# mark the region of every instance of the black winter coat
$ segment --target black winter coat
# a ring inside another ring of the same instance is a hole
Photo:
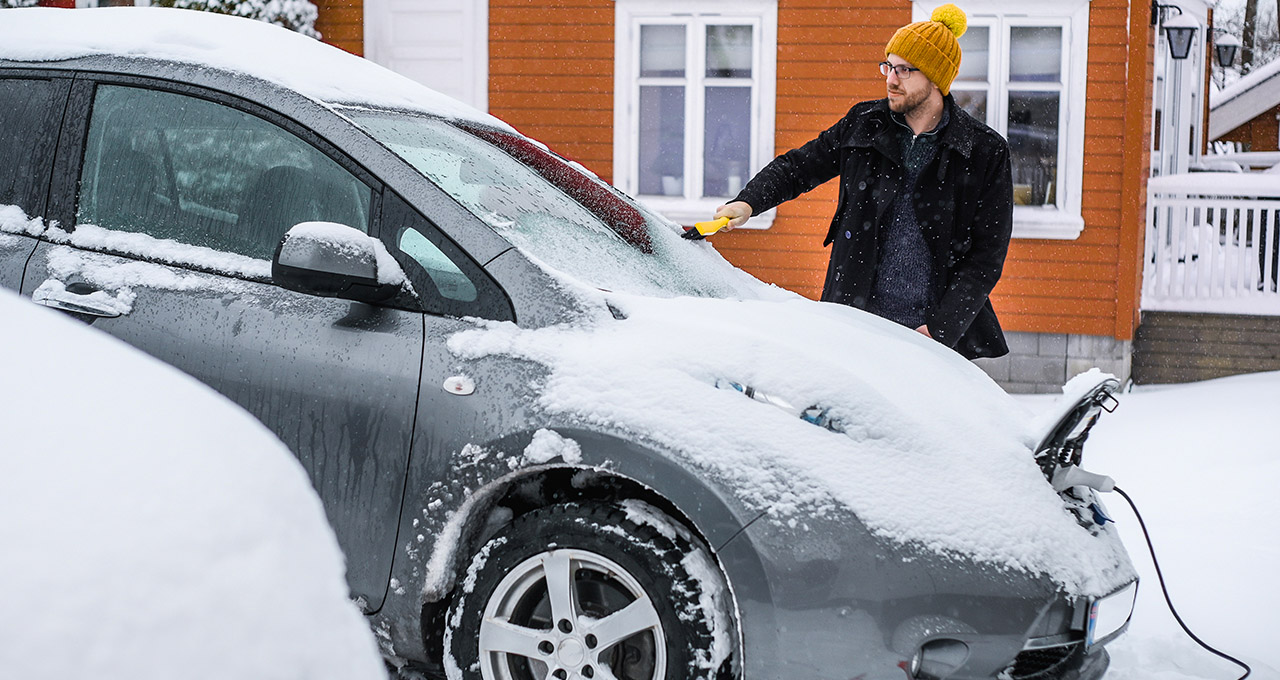
[[[1002,272],[1012,230],[1012,189],[1009,146],[1003,137],[963,111],[948,94],[949,122],[940,133],[936,155],[921,171],[913,199],[916,217],[932,257],[933,305],[926,314],[928,328],[933,338],[968,358],[1001,356],[1009,352],[989,297]],[[823,245],[834,244],[821,299],[865,309],[876,277],[881,229],[892,219],[891,204],[905,187],[897,123],[891,119],[886,99],[858,103],[840,121],[808,143],[776,158],[751,180],[735,199],[747,202],[757,214],[792,199],[840,175],[839,201]]]

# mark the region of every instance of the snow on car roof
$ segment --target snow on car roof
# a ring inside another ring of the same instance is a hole
[[[365,59],[287,29],[260,21],[199,11],[154,7],[116,7],[68,10],[51,8],[4,9],[0,26],[0,58],[18,62],[54,62],[101,55],[150,58],[241,73],[286,87],[320,102],[412,110],[510,129],[498,119]]]
[[[193,378],[97,330],[0,288],[0,313],[12,331],[0,337],[0,367],[7,388],[0,392],[0,516],[0,581],[6,585],[6,616],[0,617],[0,676],[18,678],[108,677],[153,680],[179,675],[198,680],[298,677],[321,680],[385,679],[377,644],[358,608],[349,600],[342,553],[304,469],[280,440],[249,414]]]

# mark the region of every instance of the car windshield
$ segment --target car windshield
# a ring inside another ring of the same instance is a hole
[[[361,109],[344,111],[351,119],[535,261],[549,269],[600,289],[663,296],[744,297],[754,281],[729,265],[706,245],[680,239],[676,225],[655,215],[576,164],[566,161],[540,144],[515,133],[408,114]]]

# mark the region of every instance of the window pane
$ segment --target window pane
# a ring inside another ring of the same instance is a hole
[[[401,236],[398,245],[401,251],[421,265],[442,296],[448,299],[464,302],[476,301],[477,293],[475,285],[443,251],[417,230],[409,226]]]
[[[751,127],[751,89],[746,87],[706,87],[706,124],[703,163],[704,167],[703,196],[734,197],[742,187],[746,174],[749,170]]]
[[[962,58],[956,81],[986,82],[988,78],[990,59],[989,44],[990,28],[985,26],[972,26],[958,39],[962,52]]]
[[[1050,205],[1056,202],[1057,165],[1059,142],[1059,92],[1009,92],[1008,139],[1011,147],[1015,205]]]
[[[17,205],[30,217],[43,216],[45,185],[52,165],[57,126],[48,124],[60,112],[55,84],[52,80],[16,79],[0,79],[0,205]]]
[[[968,91],[952,89],[951,93],[956,104],[980,122],[986,122],[988,96],[985,90]]]
[[[665,87],[648,86],[640,88],[639,122],[639,193],[646,195],[683,195],[684,144],[685,126],[685,91],[683,87]]]
[[[752,38],[753,28],[749,25],[729,26],[707,26],[706,43],[706,76],[712,78],[750,78],[752,74],[753,49]]]
[[[683,77],[685,73],[685,27],[681,25],[642,25],[640,41],[640,77]]]
[[[101,86],[96,93],[82,173],[76,221],[269,260],[285,230],[302,221],[331,221],[367,231],[371,189],[313,147],[275,125],[245,113],[201,99],[171,93],[126,87]]]
[[[1059,82],[1062,68],[1062,27],[1012,27],[1010,38],[1010,81]]]

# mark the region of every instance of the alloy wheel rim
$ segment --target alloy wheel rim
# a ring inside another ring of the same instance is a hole
[[[554,549],[532,556],[515,567],[500,582],[486,604],[479,630],[480,671],[484,680],[662,680],[666,667],[666,640],[661,620],[648,594],[628,571],[602,555],[579,549]]]

